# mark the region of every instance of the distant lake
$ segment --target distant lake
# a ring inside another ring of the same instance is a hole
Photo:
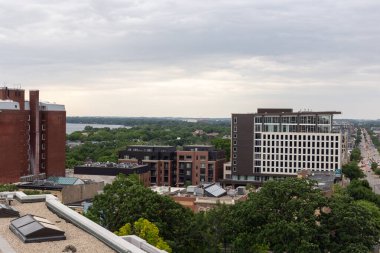
[[[66,126],[66,133],[69,134],[70,134],[76,131],[82,131],[84,130],[86,126],[90,126],[94,128],[106,128],[106,127],[111,129],[120,128],[132,128],[128,126],[118,125],[114,125],[96,124],[83,124],[71,123],[67,123]]]

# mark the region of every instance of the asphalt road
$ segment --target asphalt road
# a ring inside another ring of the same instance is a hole
[[[360,144],[360,148],[362,159],[359,165],[367,177],[367,179],[369,183],[373,190],[376,194],[380,194],[380,180],[379,176],[374,174],[370,167],[372,162],[377,162],[380,166],[380,155],[378,151],[373,144],[371,139],[366,130],[361,128],[362,132],[362,140]],[[364,132],[365,133],[367,137],[365,140],[364,136]]]

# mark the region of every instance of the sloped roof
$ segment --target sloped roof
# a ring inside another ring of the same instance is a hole
[[[19,212],[15,209],[12,207],[8,205],[0,204],[0,218],[11,217],[19,217]]]
[[[208,187],[204,189],[207,195],[214,197],[220,197],[226,194],[227,193],[226,190],[225,190],[221,187],[215,184],[214,185],[208,186]]]
[[[66,239],[64,231],[60,229],[47,219],[37,216],[35,216],[28,214],[19,218],[12,220],[9,227],[11,231],[17,235],[24,243],[36,242],[51,241],[64,240]]]

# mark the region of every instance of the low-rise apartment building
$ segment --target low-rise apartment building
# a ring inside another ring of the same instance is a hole
[[[168,186],[173,186],[176,179],[175,177],[176,157],[176,151],[175,147],[171,146],[155,146],[137,145],[127,146],[127,149],[119,152],[119,158],[118,162],[123,163],[127,162],[132,163],[145,164],[149,166],[150,170],[150,181],[151,185]]]
[[[216,182],[223,178],[223,164],[225,161],[225,155],[224,151],[219,150],[215,150],[213,146],[207,145],[190,145],[184,146],[183,150],[177,152],[177,177],[176,184],[177,186],[192,185],[197,185],[201,183],[210,182]]]
[[[225,151],[215,150],[213,146],[205,145],[194,145],[184,146],[182,150],[176,151],[176,147],[170,146],[132,145],[131,145],[124,150],[119,152],[119,163],[126,162],[130,162],[148,165],[151,173],[150,185],[165,186],[182,186],[186,184],[191,185],[196,185],[205,182],[216,182],[223,178],[223,164],[225,160]]]

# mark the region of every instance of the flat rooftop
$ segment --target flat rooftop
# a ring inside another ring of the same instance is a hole
[[[294,112],[293,109],[285,108],[258,108],[257,111],[258,112],[254,114],[257,115],[265,115],[270,114],[277,115],[275,114],[294,115],[302,115],[328,114],[341,114],[341,112],[335,111],[319,111],[305,110],[303,111],[301,110],[297,112]]]
[[[163,145],[130,145],[127,147],[134,147],[149,148],[172,148],[175,146]]]
[[[0,218],[0,252],[5,253],[10,253],[5,244],[9,244],[10,248],[16,253],[53,253],[62,252],[67,245],[73,245],[79,253],[108,253],[116,252],[93,236],[72,224],[65,221],[49,210],[44,202],[30,203],[26,203],[22,204],[17,201],[13,201],[12,206],[20,212],[20,216],[27,214],[36,215],[47,219],[65,232],[66,239],[67,240],[35,243],[23,243],[9,228],[10,221],[16,218]]]
[[[233,114],[237,114],[237,115],[241,114],[248,115],[246,114],[251,114],[260,116],[269,115],[316,115],[316,114],[321,115],[328,115],[341,114],[341,112],[337,111],[316,111],[308,110],[295,112],[293,109],[285,108],[258,108],[256,113],[231,113]]]

